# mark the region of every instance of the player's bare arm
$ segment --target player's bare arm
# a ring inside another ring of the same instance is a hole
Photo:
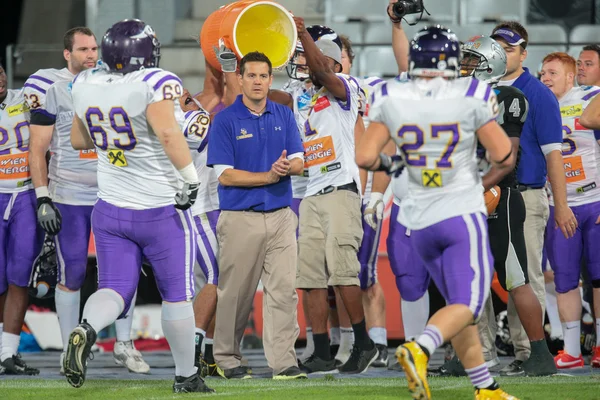
[[[188,145],[182,132],[174,116],[174,105],[173,100],[163,100],[149,105],[146,112],[148,121],[164,148],[165,152],[170,160],[177,169],[181,170],[192,164],[192,160]]]
[[[72,124],[71,128],[70,137],[72,147],[76,150],[85,150],[94,149],[95,146],[85,126],[79,117],[75,114]]]
[[[506,169],[502,169],[498,168],[494,165],[482,178],[482,184],[484,187],[485,191],[489,190],[500,182],[506,175],[516,167],[517,157],[513,157],[512,165]],[[518,154],[520,143],[520,139],[518,138],[511,137],[510,140],[512,144],[512,150],[513,154]]]
[[[29,162],[32,180],[34,187],[39,187],[48,186],[48,169],[46,157],[46,154],[49,149],[54,129],[54,125],[44,126],[46,125],[30,125],[29,158]]]
[[[329,58],[323,55],[317,46],[310,34],[306,29],[303,18],[294,17],[298,32],[298,36],[304,48],[306,60],[309,69],[316,79],[320,83],[337,98],[344,101],[347,101],[346,87],[342,81],[334,72],[331,68]]]
[[[495,120],[489,122],[481,127],[476,132],[479,140],[485,149],[488,151],[492,165],[506,173],[510,172],[510,168],[514,168],[516,154],[513,150],[513,144],[499,124]]]
[[[290,94],[286,92],[281,90],[271,89],[269,92],[268,96],[269,100],[286,106],[293,110],[293,98]]]
[[[380,159],[379,155],[391,139],[388,128],[382,123],[372,121],[369,126],[366,132],[362,137],[356,148],[356,161],[359,167],[369,170],[377,170],[380,166]]]
[[[408,71],[409,63],[408,59],[409,51],[409,42],[401,22],[392,22],[392,46],[394,54],[398,67],[399,74]],[[399,0],[390,0],[387,11],[389,16],[393,16],[392,5]]]
[[[600,130],[600,96],[595,96],[594,98],[588,105],[583,112],[579,122],[586,128],[594,130]]]
[[[566,238],[570,238],[574,236],[578,225],[577,220],[569,206],[568,206],[566,190],[566,180],[562,153],[558,150],[554,150],[546,155],[546,160],[548,172],[548,176],[552,189],[554,204],[554,213],[556,226],[560,228]]]
[[[196,99],[208,113],[212,113],[214,109],[221,101],[224,96],[224,81],[222,72],[217,70],[209,63],[205,60],[205,75],[203,88],[202,92],[195,97]]]

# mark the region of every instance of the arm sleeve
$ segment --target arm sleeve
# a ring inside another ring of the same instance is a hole
[[[205,142],[207,142],[207,135],[210,125],[210,117],[206,112],[200,111],[190,111],[185,114],[185,119],[182,130],[191,150],[197,150],[206,146]]]
[[[287,154],[290,155],[298,153],[304,153],[304,148],[298,128],[293,114],[291,110],[286,107],[285,110],[287,118],[286,135],[286,146]]]
[[[211,166],[219,164],[235,166],[235,153],[234,144],[232,138],[233,133],[230,124],[224,119],[227,118],[227,114],[222,112],[216,115],[210,127],[208,142],[209,144],[208,149],[207,166]]]
[[[387,101],[388,97],[388,82],[382,84],[377,88],[371,92],[369,102],[369,111],[368,116],[370,122],[374,122],[381,123],[385,124],[385,110],[384,106]]]
[[[39,71],[30,76],[24,85],[24,95],[31,114],[31,119],[30,123],[36,125],[54,125],[58,109],[56,102],[56,97],[53,89],[54,85],[54,81],[44,76]]]
[[[528,101],[522,93],[515,93],[503,99],[501,108],[503,112],[501,121],[501,125],[509,137],[513,137],[520,138],[524,125],[528,115],[529,107]]]
[[[532,110],[530,118],[533,118],[533,123],[535,127],[538,143],[541,146],[556,143],[561,144],[563,139],[562,136],[562,120],[558,101],[549,89],[544,87],[544,91],[539,93],[536,99],[536,110]]]
[[[176,101],[183,95],[183,86],[179,77],[173,73],[159,69],[149,69],[147,73],[143,76],[143,81],[147,83],[149,90],[149,95],[148,104],[150,104],[165,100],[172,100]]]
[[[483,126],[491,121],[496,120],[499,114],[499,107],[496,95],[490,86],[480,81],[477,85],[485,85],[485,89],[477,89],[476,93],[483,93],[482,97],[475,97],[479,102],[475,108],[475,129],[476,131]]]

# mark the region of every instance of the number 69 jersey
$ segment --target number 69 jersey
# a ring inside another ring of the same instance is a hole
[[[583,112],[594,97],[600,93],[600,87],[574,87],[559,100],[562,119],[563,138],[562,151],[567,187],[567,198],[569,206],[576,206],[600,201],[600,161],[600,147],[598,143],[600,139],[600,132],[589,130],[580,124],[579,119]],[[554,205],[553,199],[550,195],[550,203]]]
[[[165,100],[177,100],[183,93],[181,81],[176,75],[158,68],[144,69],[123,75],[111,73],[103,66],[81,72],[73,81],[72,93],[75,112],[85,125],[98,151],[98,197],[109,203],[122,208],[145,209],[156,208],[174,204],[174,197],[182,185],[181,177],[167,156],[159,140],[147,121],[146,112],[148,105]],[[178,101],[174,101],[175,118],[179,121],[185,118]]]
[[[14,193],[26,190],[31,189],[31,179],[28,161],[29,139],[29,109],[24,99],[23,89],[19,90],[12,90],[8,89],[6,98],[0,104],[0,193]]]
[[[371,123],[379,122],[385,125],[405,158],[409,177],[408,196],[402,200],[398,221],[409,229],[422,229],[452,217],[478,212],[486,213],[482,187],[476,158],[477,130],[497,117],[498,107],[496,96],[490,86],[473,78],[450,80],[436,78],[429,81],[415,80],[406,82],[390,81],[382,85],[372,94],[370,115]]]

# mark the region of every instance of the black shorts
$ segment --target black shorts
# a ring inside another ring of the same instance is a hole
[[[521,193],[516,189],[502,188],[500,200],[496,210],[487,219],[491,250],[494,258],[494,267],[498,275],[499,280],[503,288],[508,291],[528,283],[527,258],[524,234],[524,223],[526,215],[526,209]]]

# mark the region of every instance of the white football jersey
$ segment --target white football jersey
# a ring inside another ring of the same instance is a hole
[[[218,188],[219,183],[216,173],[213,168],[207,167],[208,132],[210,125],[210,114],[203,109],[195,111],[189,111],[185,113],[185,119],[181,125],[182,130],[187,139],[192,155],[193,160],[199,177],[200,185],[196,201],[191,208],[192,215],[196,216],[207,212],[219,209]]]
[[[496,97],[490,86],[473,78],[450,80],[436,78],[431,80],[416,80],[407,82],[391,81],[382,85],[372,96],[370,113],[371,121],[384,123],[405,157],[409,179],[408,195],[403,199],[398,221],[409,229],[422,229],[452,217],[478,212],[487,213],[476,159],[477,129],[495,119],[499,111]]]
[[[343,102],[335,98],[324,86],[312,97],[309,115],[304,127],[305,167],[308,171],[308,184],[306,196],[311,196],[329,186],[339,186],[355,182],[359,188],[361,187],[358,167],[355,161],[355,147],[354,132],[359,110],[360,87],[355,79],[347,75],[337,74],[346,87],[347,101]]]
[[[31,178],[28,159],[29,143],[29,109],[24,98],[24,89],[14,90],[8,89],[6,97],[0,106],[0,193],[14,193],[28,190],[32,188]]]
[[[25,97],[30,108],[31,112],[40,112],[55,119],[54,129],[50,146],[51,157],[48,169],[49,187],[50,196],[55,201],[66,204],[75,205],[93,205],[97,198],[97,155],[95,150],[74,150],[71,145],[70,134],[74,114],[72,97],[70,91],[71,85],[74,75],[66,68],[61,69],[45,69],[39,70],[29,77],[24,85]]]
[[[312,98],[315,93],[314,86],[310,85],[307,87],[305,82],[298,80],[290,79],[284,86],[282,90],[290,94],[293,99],[293,108],[294,116],[303,142],[304,140],[304,125],[310,111]],[[294,175],[291,178],[293,198],[297,199],[301,199],[305,197],[308,181],[307,177]]]
[[[597,141],[600,137],[600,131],[589,130],[581,125],[579,121],[581,115],[591,101],[600,91],[600,87],[590,86],[574,87],[559,100],[563,127],[563,138],[562,153],[567,186],[567,198],[569,206],[576,206],[600,201],[600,156],[600,146]],[[554,205],[552,195],[550,195],[550,204]]]
[[[98,151],[98,172],[99,198],[118,207],[134,209],[150,209],[174,204],[174,197],[182,187],[183,180],[167,156],[160,141],[147,122],[146,113],[148,105],[165,100],[174,100],[174,111],[176,119],[180,121],[185,119],[178,101],[183,92],[182,83],[176,75],[158,68],[144,69],[123,75],[109,72],[104,65],[80,73],[74,81],[72,89],[75,112],[84,123]]]

